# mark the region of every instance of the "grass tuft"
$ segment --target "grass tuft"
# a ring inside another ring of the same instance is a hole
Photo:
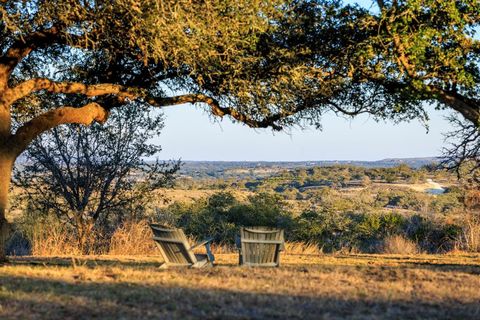
[[[151,254],[156,251],[156,246],[152,238],[152,233],[148,224],[146,221],[141,221],[137,222],[126,222],[114,232],[110,242],[109,251],[109,255],[146,255]]]
[[[389,236],[384,239],[383,243],[380,248],[380,253],[389,254],[404,254],[408,255],[413,254],[419,254],[420,250],[417,244],[413,241],[401,235],[392,235],[394,236]]]

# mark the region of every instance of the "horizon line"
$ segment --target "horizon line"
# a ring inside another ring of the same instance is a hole
[[[182,162],[273,162],[289,162],[293,163],[298,162],[296,163],[305,162],[375,162],[391,160],[409,160],[420,159],[418,160],[425,159],[440,159],[443,157],[437,156],[425,156],[423,157],[404,157],[406,158],[401,157],[383,158],[374,160],[342,159],[328,160],[322,159],[324,160],[203,160],[181,159],[176,159]],[[170,161],[174,159],[158,159],[164,161]],[[147,159],[150,160],[156,160],[154,159]]]

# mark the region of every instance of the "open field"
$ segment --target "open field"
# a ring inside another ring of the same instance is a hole
[[[11,263],[0,268],[0,319],[83,319],[87,318],[110,319],[139,319],[143,318],[174,319],[194,318],[273,319],[283,317],[301,319],[480,319],[480,255],[423,255],[407,256],[385,255],[284,255],[281,268],[269,269],[245,268],[236,266],[238,257],[233,254],[221,254],[216,256],[218,265],[213,268],[199,270],[189,269],[159,270],[160,258],[154,256],[134,257],[110,256],[93,256],[80,258],[64,257],[31,257],[13,258]]]
[[[165,196],[169,201],[168,203],[159,203],[159,207],[165,207],[166,205],[176,201],[181,202],[185,202],[190,203],[196,201],[201,198],[207,198],[213,194],[226,190],[220,189],[212,189],[196,190],[174,189],[161,189],[159,192]],[[244,200],[248,196],[253,194],[252,192],[241,190],[235,190],[235,194],[240,200]]]
[[[399,188],[410,189],[417,192],[427,192],[428,189],[443,187],[451,187],[452,185],[451,183],[447,184],[441,184],[434,182],[426,182],[422,183],[387,183],[389,184],[383,183],[375,183],[372,185],[379,187],[384,187],[386,186],[392,188]]]

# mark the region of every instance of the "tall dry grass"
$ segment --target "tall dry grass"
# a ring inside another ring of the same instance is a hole
[[[296,242],[286,242],[283,253],[289,255],[322,255],[323,251],[317,245],[312,243]],[[235,245],[227,244],[215,244],[215,243],[211,245],[211,249],[214,254],[233,254],[239,252]],[[195,253],[205,253],[204,247],[198,248],[198,252]],[[190,243],[195,243],[195,240],[191,240]]]
[[[402,235],[393,235],[385,238],[382,244],[379,249],[379,253],[390,254],[405,254],[407,255],[420,253],[420,249],[416,242],[409,239]]]
[[[147,221],[140,221],[136,222],[127,222],[125,223],[115,231],[111,239],[108,254],[113,255],[148,255],[156,252],[156,246],[152,238],[152,233],[148,224]]]
[[[285,249],[284,253],[288,255],[321,255],[323,254],[323,250],[313,243],[297,242],[286,242],[285,245]]]
[[[470,252],[480,252],[480,215],[478,214],[468,213],[464,218],[462,222],[462,231],[459,238],[457,242],[457,246],[462,250]]]
[[[32,255],[41,256],[51,256],[74,255],[81,255],[82,251],[75,235],[59,225],[51,224],[40,224],[33,226],[31,233],[31,242],[32,246],[31,249]]]
[[[152,238],[152,233],[147,221],[132,221],[126,222],[115,231],[107,245],[96,246],[92,245],[91,253],[97,254],[120,255],[159,255],[156,245]],[[38,256],[43,256],[82,255],[82,251],[74,234],[68,231],[59,224],[39,224],[33,228],[31,240],[32,244],[32,254]],[[319,255],[323,254],[322,250],[316,245],[312,243],[294,242],[286,242],[285,247],[284,254],[291,255]],[[230,254],[237,253],[236,246],[229,244],[219,244],[213,243],[211,247],[213,254]],[[204,253],[206,249],[202,246],[195,250],[196,253]],[[193,244],[197,243],[197,239],[190,238],[188,243]]]

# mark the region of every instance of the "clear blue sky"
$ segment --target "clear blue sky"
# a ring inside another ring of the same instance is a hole
[[[396,157],[419,157],[439,155],[443,144],[442,134],[450,130],[448,122],[444,120],[445,112],[430,111],[429,133],[419,122],[405,123],[397,125],[390,122],[378,123],[367,117],[361,117],[354,120],[348,120],[331,115],[324,117],[322,132],[312,128],[305,130],[293,130],[288,133],[274,133],[270,130],[254,130],[240,124],[234,124],[226,118],[215,124],[205,112],[190,105],[182,105],[165,109],[165,127],[161,135],[153,141],[162,145],[163,151],[158,156],[163,159],[204,160],[243,161],[274,161],[278,160],[291,161],[314,160],[375,160]],[[371,0],[358,1],[365,6],[370,6]]]
[[[165,127],[161,135],[154,140],[164,147],[159,157],[163,159],[203,160],[246,161],[272,161],[279,160],[290,161],[313,160],[375,160],[394,157],[418,157],[439,155],[443,142],[442,133],[450,129],[449,124],[444,119],[445,113],[432,110],[429,133],[419,122],[404,123],[397,125],[390,122],[378,123],[366,117],[348,120],[330,115],[323,119],[323,132],[311,128],[304,130],[293,130],[289,133],[283,132],[278,133],[263,129],[255,130],[239,124],[234,124],[226,118],[216,123],[203,111],[190,105],[179,106],[167,108],[165,114]]]

